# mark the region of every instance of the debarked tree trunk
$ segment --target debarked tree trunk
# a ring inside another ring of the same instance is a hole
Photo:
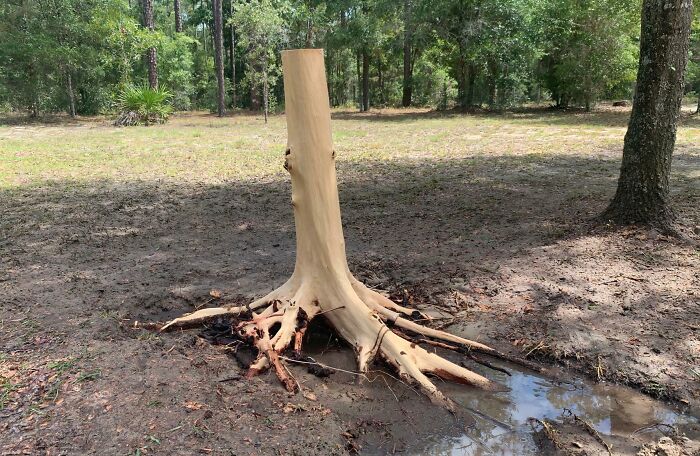
[[[228,315],[238,319],[235,328],[238,335],[257,347],[259,355],[248,371],[251,376],[271,366],[288,390],[295,391],[297,385],[279,355],[291,345],[298,354],[309,321],[321,314],[332,327],[355,351],[360,373],[365,373],[373,359],[378,355],[396,368],[403,380],[416,384],[435,402],[452,409],[454,404],[440,392],[425,374],[430,374],[455,382],[473,385],[486,389],[501,388],[488,379],[422,348],[419,343],[426,342],[442,347],[482,353],[514,360],[482,344],[417,324],[410,318],[424,315],[415,310],[400,306],[381,294],[369,288],[352,276],[347,263],[336,177],[335,158],[332,142],[329,102],[322,49],[304,49],[283,51],[282,56],[288,136],[288,146],[285,153],[285,167],[291,176],[292,200],[296,229],[297,254],[294,272],[286,283],[266,296],[246,306],[203,309],[168,322],[162,329],[198,324],[217,316]]]

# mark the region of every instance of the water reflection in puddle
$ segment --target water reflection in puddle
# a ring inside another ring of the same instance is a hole
[[[692,439],[700,437],[696,417],[679,413],[669,406],[626,387],[606,384],[597,384],[579,379],[565,382],[556,382],[521,369],[517,366],[500,364],[511,372],[512,376],[491,370],[475,369],[508,387],[511,391],[500,393],[488,393],[475,389],[449,383],[440,383],[439,388],[464,409],[470,411],[476,420],[475,425],[468,427],[455,426],[454,421],[433,413],[425,403],[416,405],[415,396],[399,398],[400,405],[392,406],[391,399],[382,404],[380,413],[375,409],[372,415],[393,422],[389,433],[394,441],[404,442],[400,454],[419,455],[536,455],[541,453],[534,440],[532,428],[527,418],[558,420],[568,410],[589,422],[601,435],[626,437],[656,423],[672,424]],[[352,369],[354,362],[351,350],[336,348],[317,351],[315,358],[329,365]],[[374,382],[364,387],[374,389],[375,401],[382,401],[379,391],[389,386],[393,392],[405,388],[388,375],[382,382]],[[381,445],[366,444],[361,454],[389,454],[385,440]],[[415,422],[408,425],[402,423],[408,414],[416,417]],[[649,441],[661,435],[657,433],[649,436]]]
[[[684,426],[698,422],[696,418],[678,413],[665,404],[651,399],[629,388],[614,385],[594,384],[581,380],[576,380],[570,383],[558,384],[534,374],[520,371],[515,366],[507,366],[513,375],[509,377],[500,373],[491,376],[510,388],[509,392],[486,395],[475,390],[444,384],[440,387],[461,406],[481,412],[477,417],[477,425],[460,437],[440,438],[427,454],[446,455],[472,455],[489,454],[508,455],[539,454],[532,436],[532,429],[527,421],[529,417],[557,420],[568,410],[586,420],[602,435],[628,436],[650,425],[657,423],[671,424],[689,432],[694,432]]]

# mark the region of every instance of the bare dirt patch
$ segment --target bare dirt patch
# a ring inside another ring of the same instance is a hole
[[[199,306],[263,295],[290,275],[294,259],[294,231],[287,178],[267,170],[267,155],[261,156],[261,177],[225,178],[193,157],[173,155],[174,177],[147,178],[152,168],[129,167],[133,143],[111,152],[123,168],[86,168],[87,178],[75,169],[58,168],[48,179],[36,182],[30,170],[15,168],[17,153],[46,154],[22,132],[1,131],[12,144],[2,154],[4,176],[25,175],[0,192],[0,382],[0,446],[9,454],[344,454],[350,451],[419,453],[434,447],[433,434],[460,435],[462,425],[400,383],[386,385],[383,379],[357,386],[352,375],[336,373],[323,380],[294,367],[308,395],[288,396],[272,375],[244,382],[234,359],[222,347],[203,342],[196,331],[162,334],[134,328],[134,322],[166,320]],[[542,117],[440,116],[345,117],[335,120],[339,158],[340,197],[351,269],[361,280],[442,317],[441,324],[504,350],[583,371],[593,379],[626,383],[656,397],[685,403],[697,417],[700,397],[700,254],[696,244],[679,242],[649,231],[594,229],[588,221],[602,210],[615,189],[623,129],[618,124],[590,116],[588,122],[564,115]],[[699,156],[696,125],[683,128],[674,164],[673,197],[683,231],[697,242],[700,223]],[[219,125],[185,118],[176,133],[183,138],[191,128],[204,133],[188,140],[200,144],[221,134]],[[247,130],[250,119],[233,119],[228,135],[252,148],[259,133]],[[270,149],[284,138],[281,120],[260,138]],[[137,132],[134,139],[148,143],[151,131],[166,144],[166,126]],[[97,136],[113,129],[91,126],[85,130],[87,144],[104,144]],[[206,155],[228,150],[227,142],[213,142]],[[396,422],[414,431],[401,434]],[[210,290],[221,290],[222,298],[213,297]],[[189,162],[197,172],[185,171]]]

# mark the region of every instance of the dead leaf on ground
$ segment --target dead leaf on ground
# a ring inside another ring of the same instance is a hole
[[[308,410],[303,406],[304,405],[298,404],[287,403],[283,408],[283,412],[286,414],[292,413],[300,411],[304,411]]]
[[[198,410],[202,408],[203,406],[203,404],[198,403],[194,401],[188,400],[186,401],[185,402],[185,407],[190,410]]]

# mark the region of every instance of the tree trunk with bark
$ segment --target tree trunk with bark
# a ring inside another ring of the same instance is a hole
[[[489,107],[495,107],[497,100],[497,82],[499,71],[498,63],[494,60],[489,60],[487,64],[488,70],[487,82],[488,92],[488,101]]]
[[[146,61],[148,68],[148,75],[149,87],[154,90],[158,88],[157,57],[157,51],[155,47],[150,47],[146,53]],[[151,32],[155,29],[154,23],[153,4],[153,0],[142,0],[143,14],[143,26]]]
[[[214,35],[215,66],[217,82],[217,114],[220,118],[225,115],[225,81],[224,70],[223,47],[223,23],[222,0],[212,0],[213,15],[214,23]]]
[[[158,81],[157,58],[157,49],[154,47],[152,47],[147,50],[148,73],[149,87],[152,89],[158,89],[159,82]]]
[[[72,81],[72,75],[69,69],[67,72],[67,92],[69,100],[69,113],[72,118],[76,118],[76,111],[75,94]]]
[[[474,353],[479,352],[498,357],[508,357],[485,345],[417,324],[411,318],[426,318],[420,312],[399,305],[353,278],[347,264],[337,185],[328,96],[322,50],[305,49],[282,52],[288,139],[284,166],[291,176],[293,209],[296,228],[297,256],[293,275],[280,287],[249,305],[202,309],[169,322],[160,330],[195,325],[224,316],[231,317],[233,334],[258,348],[258,357],[248,370],[249,377],[271,367],[288,391],[295,392],[299,385],[283,362],[300,359],[304,336],[312,319],[321,315],[355,351],[360,375],[366,373],[373,360],[379,356],[395,367],[403,381],[416,384],[435,402],[454,410],[452,402],[441,393],[425,374],[430,374],[446,380],[473,385],[486,389],[499,389],[498,385],[486,378],[422,348],[420,344],[450,348],[468,353],[479,362]],[[288,346],[295,351],[292,358],[283,355]]]
[[[359,106],[361,111],[363,110],[362,95],[362,67],[361,63],[362,53],[358,50],[355,57],[357,80],[357,94],[353,94],[353,98],[358,101]]]
[[[467,68],[467,79],[468,77],[465,102],[466,106],[470,107],[474,105],[474,97],[476,78],[477,74],[476,65],[472,63],[470,63]]]
[[[622,163],[616,194],[602,217],[607,220],[622,224],[637,223],[669,228],[674,217],[669,201],[669,183],[672,155],[675,145],[677,121],[680,113],[684,84],[684,74],[687,63],[690,27],[692,16],[692,0],[644,0],[643,6],[639,66],[633,108],[624,143]]]
[[[307,26],[305,44],[306,47],[309,48],[313,47],[314,37],[313,23],[310,16],[307,19]]]
[[[264,121],[267,125],[268,122],[269,102],[269,86],[268,79],[267,62],[265,56],[265,60],[263,63],[263,101]]]
[[[369,81],[370,61],[369,54],[367,50],[363,48],[362,53],[362,98],[361,111],[366,112],[369,110]]]
[[[458,89],[458,103],[461,108],[470,109],[474,104],[474,91],[476,79],[476,66],[472,63],[467,64],[466,60],[464,58],[460,58],[457,69],[458,73],[457,77]]]
[[[380,98],[380,105],[384,107],[385,101],[384,80],[383,76],[382,67],[382,61],[381,57],[377,57],[377,66],[378,82]]]
[[[175,27],[175,31],[180,34],[183,30],[181,10],[181,4],[180,0],[174,0],[174,5]]]
[[[403,107],[410,107],[412,102],[413,80],[413,62],[412,55],[413,49],[412,0],[404,0],[404,17],[403,56],[403,69],[402,102]]]
[[[30,109],[30,117],[34,118],[38,118],[40,114],[40,100],[39,95],[41,92],[41,81],[39,77],[39,73],[35,67],[34,63],[30,63],[29,72],[28,76],[32,84],[31,103],[29,107]]]
[[[467,79],[466,64],[463,58],[461,56],[457,62],[456,69],[457,95],[457,102],[459,107],[465,107],[466,105],[465,101],[467,89]]]
[[[235,30],[232,22],[230,26],[230,38],[231,42],[230,51],[230,59],[231,81],[231,106],[234,110],[236,107],[236,80],[235,49]],[[234,1],[236,0],[231,0],[230,7],[230,15],[232,19],[234,15]]]

